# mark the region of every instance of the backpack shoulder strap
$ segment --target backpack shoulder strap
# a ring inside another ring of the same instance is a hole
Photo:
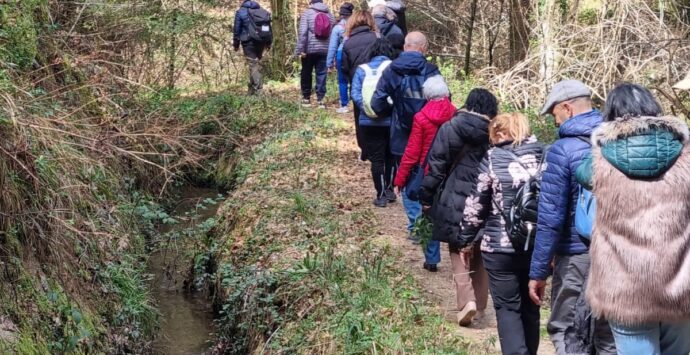
[[[383,72],[392,62],[391,60],[386,60],[381,63],[377,69],[377,71],[379,71]]]
[[[576,138],[590,145],[592,145],[591,137],[583,136],[578,136],[574,138]]]
[[[524,170],[529,171],[529,170],[520,159],[520,157],[513,152],[513,151],[499,147],[495,147],[496,150],[502,151],[506,153],[516,162],[521,166]]]
[[[359,67],[363,69],[365,72],[365,77],[373,75],[373,69],[367,64],[361,64]]]

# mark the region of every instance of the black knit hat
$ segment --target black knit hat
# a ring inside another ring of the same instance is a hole
[[[342,16],[351,16],[354,10],[354,6],[352,3],[346,2],[342,4],[339,10],[339,14]]]
[[[311,0],[310,3],[311,4],[319,3],[323,3],[323,0]]]

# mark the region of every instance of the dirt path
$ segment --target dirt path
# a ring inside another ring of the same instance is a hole
[[[379,240],[390,245],[401,252],[401,262],[404,268],[410,271],[422,289],[422,294],[430,301],[435,304],[448,321],[455,323],[457,311],[455,305],[455,292],[452,283],[452,275],[447,246],[442,244],[441,256],[442,260],[436,273],[429,272],[422,268],[424,261],[424,256],[420,246],[411,244],[406,238],[408,233],[406,228],[407,220],[401,201],[391,204],[386,208],[369,207],[374,196],[373,186],[370,175],[370,164],[357,159],[359,151],[352,136],[352,140],[341,142],[340,150],[352,151],[352,158],[355,163],[350,170],[343,172],[350,177],[344,180],[353,185],[351,191],[361,199],[361,205],[365,208],[372,208],[378,222]],[[493,303],[489,299],[489,306],[483,318],[476,320],[470,328],[462,328],[458,326],[458,334],[468,340],[471,354],[500,354],[500,347],[497,333],[495,313]],[[539,355],[545,355],[555,354],[554,348],[547,337],[543,337],[540,346]],[[351,116],[342,116],[349,121]]]

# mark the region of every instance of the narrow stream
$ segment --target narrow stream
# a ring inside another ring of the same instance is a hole
[[[149,259],[149,271],[154,277],[152,283],[152,293],[156,300],[161,316],[160,331],[152,346],[154,354],[178,355],[202,355],[208,353],[214,329],[211,305],[207,297],[203,292],[191,293],[184,290],[183,283],[187,275],[189,266],[188,257],[185,250],[181,250],[181,246],[171,242],[172,246],[156,251]],[[197,208],[198,204],[208,198],[215,199],[219,196],[216,189],[185,187],[180,192],[181,196],[172,216],[183,218],[186,212],[192,212],[196,214],[196,218],[170,226],[162,227],[160,233],[164,234],[171,231],[180,230],[215,216],[220,204],[206,205],[206,208]]]

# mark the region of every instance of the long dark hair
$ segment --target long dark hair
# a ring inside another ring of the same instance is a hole
[[[469,111],[487,116],[492,119],[498,114],[498,102],[495,96],[487,90],[482,88],[476,88],[471,90],[465,102],[464,108]]]
[[[607,98],[603,115],[604,121],[612,121],[618,118],[624,117],[659,116],[663,113],[661,106],[650,91],[646,88],[640,85],[626,82],[619,84],[610,91]]]
[[[395,51],[391,43],[387,39],[383,38],[377,38],[367,49],[365,58],[369,61],[378,56],[384,56],[390,59],[394,57]]]

